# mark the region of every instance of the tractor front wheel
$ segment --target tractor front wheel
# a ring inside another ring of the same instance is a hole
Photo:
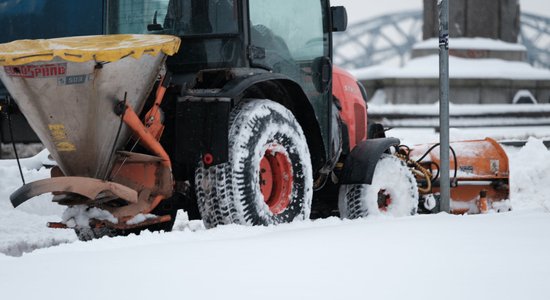
[[[413,215],[417,212],[419,194],[415,177],[402,160],[392,155],[387,154],[383,154],[378,163],[375,169],[371,185],[363,184],[341,185],[339,193],[339,209],[341,218],[345,218],[352,219],[376,215],[404,216]]]

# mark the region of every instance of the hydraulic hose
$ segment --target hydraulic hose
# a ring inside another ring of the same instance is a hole
[[[449,146],[450,150],[453,156],[454,162],[454,172],[453,181],[456,181],[458,170],[458,163],[456,153],[452,146]],[[440,146],[440,142],[436,144],[432,145],[420,158],[416,160],[417,163],[421,163],[422,160],[432,151],[437,147]]]

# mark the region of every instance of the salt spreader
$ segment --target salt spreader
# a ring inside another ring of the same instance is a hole
[[[92,205],[108,211],[119,221],[115,224],[108,224],[113,228],[122,229],[132,227],[124,222],[140,214],[148,214],[163,200],[172,196],[173,184],[170,159],[158,141],[162,131],[159,106],[163,96],[163,87],[157,89],[157,100],[147,115],[147,122],[142,122],[138,116],[161,71],[167,55],[173,55],[178,49],[180,42],[178,37],[157,35],[112,35],[63,38],[47,40],[24,40],[2,45],[0,52],[8,53],[1,56],[0,77],[34,130],[58,165],[51,170],[52,178],[41,180],[24,185],[11,196],[12,203],[17,206],[34,196],[49,192],[56,194],[54,201],[64,205]],[[120,150],[127,144],[130,136],[153,154],[149,155]],[[166,221],[171,216],[159,216],[147,220],[142,226]],[[64,225],[52,223],[54,227]]]

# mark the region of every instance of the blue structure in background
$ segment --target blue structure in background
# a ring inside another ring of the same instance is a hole
[[[104,34],[104,14],[107,0],[0,0],[0,44],[21,39],[43,39],[59,37]],[[15,111],[12,117],[15,141],[26,143],[39,141],[23,116]],[[6,143],[11,141],[6,120],[2,118],[0,124],[0,142]],[[0,98],[4,99],[8,93],[0,82]]]
[[[0,37],[0,43],[8,42],[20,39],[30,39],[62,37],[80,35],[89,35],[102,34],[104,25],[103,17],[104,11],[104,0],[88,0],[84,1],[68,0],[0,0],[0,26],[1,30]]]

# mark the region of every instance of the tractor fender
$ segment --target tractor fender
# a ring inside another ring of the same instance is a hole
[[[252,81],[252,78],[246,79],[238,85],[247,86],[247,89],[242,91],[234,98],[235,105],[243,99],[239,98],[244,95],[252,95],[257,98],[266,98],[277,102],[284,106],[291,111],[304,131],[311,155],[311,158],[314,171],[328,168],[332,161],[337,161],[338,153],[325,147],[331,147],[330,141],[324,139],[321,131],[321,127],[312,104],[309,98],[297,82],[281,74],[270,74],[274,76],[259,76]],[[281,93],[282,89],[285,93]],[[261,94],[256,94],[256,91]]]
[[[235,105],[240,102],[245,91],[252,86],[265,82],[272,81],[280,81],[299,87],[299,84],[289,77],[283,74],[269,72],[265,70],[261,69],[235,68],[237,69],[217,69],[200,71],[197,77],[203,78],[200,82],[196,83],[188,90],[183,92],[183,96],[206,97],[212,97],[214,93],[216,97],[233,99]],[[221,80],[218,78],[224,78],[227,80]],[[306,97],[302,90],[302,96]]]
[[[278,102],[293,112],[306,135],[307,143],[310,148],[311,157],[314,170],[319,170],[329,161],[320,127],[311,102],[298,83],[286,75],[273,73],[258,69],[220,69],[201,72],[197,77],[203,79],[187,90],[182,91],[182,95],[178,100],[178,121],[177,140],[188,141],[192,138],[197,149],[190,148],[187,143],[177,142],[178,147],[177,154],[179,162],[187,164],[197,161],[204,151],[214,155],[214,164],[224,163],[227,159],[226,148],[226,137],[223,144],[215,144],[214,142],[227,135],[228,130],[227,126],[230,110],[245,98],[266,98]],[[205,132],[208,124],[219,124],[217,128]],[[227,78],[219,82],[210,78],[218,79]],[[200,126],[196,124],[205,124]]]
[[[386,152],[391,147],[400,145],[400,140],[396,138],[379,138],[377,139],[369,139],[361,142],[350,152],[345,161],[342,173],[340,177],[340,184],[371,184],[375,168],[382,154]]]

